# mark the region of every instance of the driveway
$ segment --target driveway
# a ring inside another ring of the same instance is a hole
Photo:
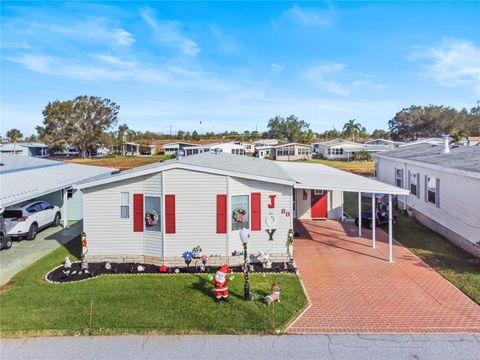
[[[394,263],[388,263],[388,249],[386,233],[377,231],[377,249],[371,247],[371,231],[365,229],[363,238],[357,237],[357,228],[352,222],[326,221],[303,221],[296,224],[296,230],[300,232],[300,237],[295,240],[295,259],[311,305],[288,329],[288,333],[403,333],[480,332],[480,307],[426,264],[399,243],[393,243]]]
[[[37,234],[37,238],[32,241],[25,240],[17,241],[13,241],[13,245],[10,249],[0,251],[0,285],[4,285],[17,273],[26,267],[49,253],[58,247],[70,241],[80,234],[82,230],[82,221],[78,221],[70,224],[70,228],[64,230],[62,227],[48,228]]]
[[[250,335],[238,336],[132,336],[35,338],[21,339],[2,339],[0,353],[2,360],[57,360],[63,360],[71,357],[76,360],[105,359],[139,360],[156,359],[182,360],[187,359],[221,359],[242,360],[263,359],[290,360],[294,359],[361,360],[409,359],[438,360],[464,359],[477,360],[480,352],[480,336],[471,334],[432,334],[428,335],[310,335],[288,336],[262,336]]]

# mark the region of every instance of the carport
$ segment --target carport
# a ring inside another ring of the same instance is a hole
[[[358,214],[359,218],[358,235],[362,237],[362,194],[371,194],[372,200],[372,213],[376,208],[375,201],[378,194],[383,194],[388,196],[388,203],[389,207],[388,218],[388,258],[389,262],[393,262],[393,232],[392,195],[409,195],[409,190],[400,188],[387,184],[362,176],[336,169],[332,167],[320,164],[285,162],[278,162],[278,165],[282,167],[296,182],[293,188],[298,189],[328,191],[333,191],[340,192],[341,196],[341,216],[343,221],[343,216],[344,192],[353,192],[358,193]],[[371,246],[376,249],[376,216],[372,215],[372,237]]]

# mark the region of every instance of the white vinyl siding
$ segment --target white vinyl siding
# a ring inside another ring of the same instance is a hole
[[[460,171],[456,174],[451,173],[417,165],[407,164],[407,170],[413,173],[417,173],[418,187],[418,196],[410,194],[407,198],[407,206],[427,217],[437,222],[448,229],[473,243],[479,241],[480,225],[478,218],[480,211],[480,179],[469,176],[463,175]],[[385,159],[381,158],[376,158],[378,165],[378,180],[390,184],[395,184],[394,171],[395,167],[400,168],[405,165],[400,160],[396,160],[392,158]],[[425,175],[438,179],[439,185],[438,202],[440,207],[434,206],[425,200]]]

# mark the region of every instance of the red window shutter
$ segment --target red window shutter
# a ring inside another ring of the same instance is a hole
[[[176,208],[175,195],[165,195],[165,230],[167,234],[172,234],[176,233]]]
[[[251,193],[251,230],[254,231],[260,231],[261,229],[261,193]]]
[[[133,231],[136,232],[143,232],[144,230],[144,199],[143,194],[133,194],[133,212],[134,216],[133,221]]]
[[[218,194],[217,197],[217,214],[216,233],[219,234],[223,234],[227,232],[227,195],[223,194]]]

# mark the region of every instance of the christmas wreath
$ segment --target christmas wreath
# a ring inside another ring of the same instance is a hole
[[[243,223],[247,221],[247,212],[245,209],[241,208],[235,208],[233,212],[233,218],[236,223]]]
[[[154,210],[149,210],[146,212],[146,216],[145,218],[147,227],[148,226],[155,226],[157,225],[159,220],[159,216],[157,212]]]

